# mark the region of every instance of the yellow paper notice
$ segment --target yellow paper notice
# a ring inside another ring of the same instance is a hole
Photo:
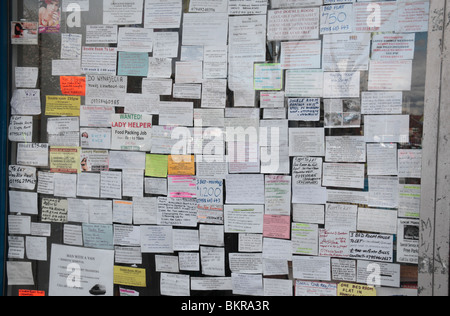
[[[137,268],[131,268],[119,266],[114,266],[114,284],[122,285],[127,286],[142,287],[146,287],[146,270]]]
[[[168,156],[164,155],[147,154],[146,159],[145,176],[149,177],[166,178],[167,178],[168,172]]]
[[[338,296],[375,296],[377,295],[375,287],[366,285],[349,283],[342,282],[338,284],[337,295]]]
[[[51,147],[49,157],[50,155],[50,168],[51,172],[58,173],[81,173],[81,166],[80,162],[81,148],[79,147]]]
[[[46,96],[46,109],[45,114],[48,116],[68,116],[73,117],[80,116],[81,96]]]
[[[191,175],[195,176],[196,175],[195,166],[195,156],[187,155],[170,155],[168,159],[168,174],[171,175]]]

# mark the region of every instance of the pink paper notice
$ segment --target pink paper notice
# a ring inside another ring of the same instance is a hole
[[[270,215],[264,215],[264,223],[263,236],[269,238],[290,239],[290,216]]]

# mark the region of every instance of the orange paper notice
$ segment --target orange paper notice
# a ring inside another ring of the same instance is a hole
[[[61,90],[63,95],[84,96],[85,96],[86,92],[86,77],[63,76],[62,76],[60,78],[60,82]]]
[[[20,289],[19,290],[19,297],[41,297],[45,296],[45,291],[28,290]]]
[[[168,174],[171,175],[191,175],[195,176],[195,156],[187,155],[170,155],[168,161]]]

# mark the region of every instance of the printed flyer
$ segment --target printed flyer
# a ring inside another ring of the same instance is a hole
[[[61,7],[60,0],[39,0],[39,34],[52,33],[59,33],[60,31],[61,11]]]
[[[140,151],[147,152],[151,151],[152,121],[152,115],[134,114],[116,114],[112,116],[112,134],[111,149],[118,150]]]

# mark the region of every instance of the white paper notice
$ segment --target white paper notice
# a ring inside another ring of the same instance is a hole
[[[60,35],[62,36],[61,43],[61,59],[80,59],[81,57],[82,35],[80,34],[76,34],[64,33]]]
[[[355,231],[357,227],[357,215],[358,207],[355,205],[331,204],[327,204],[325,214],[325,229],[329,231]]]
[[[160,284],[161,290],[161,295],[168,296],[190,296],[190,275],[173,274],[161,273],[161,280]]]
[[[396,33],[406,32],[410,33],[419,32],[428,32],[428,24],[430,5],[430,1],[399,1],[398,6],[398,21],[396,24]]]
[[[281,67],[284,69],[307,69],[320,68],[320,57],[322,46],[321,40],[317,41],[311,41],[289,42],[281,42]]]
[[[394,235],[384,235],[378,234],[364,233],[350,232],[350,240],[349,244],[350,250],[350,258],[378,261],[385,262],[393,262],[393,247]]]
[[[319,7],[314,7],[312,8],[303,8],[280,10],[270,10],[268,13],[268,40],[271,41],[294,40],[319,39]]]
[[[82,248],[58,245],[52,245],[50,269],[49,296],[114,296],[113,282],[114,251]]]
[[[158,197],[158,203],[157,224],[160,225],[180,226],[193,227],[197,227],[197,203],[196,199],[186,198],[172,198]]]
[[[253,78],[254,62],[266,62],[266,15],[255,15],[253,16],[231,16],[229,20],[229,88],[233,91],[247,91],[252,90],[254,99],[253,82]]]
[[[372,42],[373,42],[371,58],[375,60],[387,60],[410,59],[414,59],[415,45],[415,33],[410,34],[383,34],[374,36]]]
[[[272,8],[276,9],[281,8],[291,8],[315,6],[319,6],[323,4],[323,0],[272,0],[271,3]],[[349,2],[347,1],[338,1],[341,2]],[[335,1],[331,1],[331,3],[337,2]]]
[[[361,101],[361,114],[402,114],[403,96],[403,92],[362,92]]]
[[[173,235],[171,226],[141,226],[141,249],[142,253],[173,253]]]
[[[404,143],[409,143],[409,130],[410,122],[409,115],[365,115],[365,124],[364,133],[366,142],[383,142],[387,143],[391,142]]]
[[[402,219],[398,218],[397,249],[397,262],[409,263],[414,264],[418,264],[419,254],[419,227],[420,223],[419,220],[409,219]]]
[[[285,89],[286,97],[323,97],[323,92],[324,74],[321,69],[298,69],[286,71],[286,85]]]
[[[295,279],[312,280],[316,280],[331,281],[331,258],[324,257],[304,256],[294,256],[293,261],[293,274]]]
[[[36,86],[37,81],[39,72],[39,68],[35,67],[16,67],[15,70],[15,83],[17,88],[29,88],[34,89]]]
[[[118,25],[86,25],[86,45],[93,44],[113,44],[117,43],[118,31]]]
[[[366,145],[363,136],[337,136],[333,137],[326,137],[326,156],[325,160],[328,162],[366,162]]]
[[[348,33],[352,32],[354,19],[353,18],[353,4],[339,4],[337,5],[322,6],[320,16],[321,14],[320,25],[320,34],[344,33]]]
[[[397,23],[397,2],[380,2],[372,3],[375,1],[370,1],[369,3],[365,2],[359,2],[353,4],[355,19],[354,32],[393,32]]]
[[[19,142],[30,143],[32,142],[33,122],[33,116],[11,116],[8,134],[9,141]]]
[[[324,83],[323,98],[359,98],[360,94],[360,71],[356,72],[324,72]]]
[[[154,29],[167,29],[178,28],[180,27],[182,11],[182,0],[151,0],[153,1],[145,0],[145,16],[144,18],[145,28]]]
[[[402,90],[407,91],[411,91],[412,67],[412,60],[392,60],[388,61],[380,60],[371,60],[369,72],[369,90],[376,90],[380,91],[391,90],[400,91]]]
[[[324,36],[323,53],[323,67],[324,71],[339,71],[343,72],[348,71],[367,71],[368,67],[370,48],[370,33],[353,33],[351,34],[333,34]]]
[[[132,27],[123,27],[119,29],[118,40],[118,51],[135,52],[153,52],[153,39],[154,37],[153,30],[149,29],[138,28]]]
[[[263,227],[264,205],[225,205],[224,211],[225,219],[225,233],[246,233],[263,234]]]
[[[420,179],[422,174],[422,150],[416,149],[406,150],[408,149],[402,149],[398,151],[398,165],[399,177],[408,178],[416,178]]]
[[[191,0],[189,6],[189,12],[197,12],[201,13],[206,12],[226,13],[228,8],[228,1],[226,0],[218,0],[214,1],[202,0]]]
[[[390,234],[397,234],[397,211],[388,210],[380,209],[374,209],[358,208],[358,230],[363,231],[383,233]]]
[[[18,262],[8,261],[6,264],[8,280],[8,285],[34,285],[34,281],[32,267],[32,262]]]
[[[204,46],[204,64],[203,79],[220,79],[227,78],[228,66],[228,46]]]
[[[399,181],[398,177],[373,176],[369,176],[369,207],[394,208],[398,208],[399,204]]]
[[[184,13],[183,30],[183,37],[182,44],[188,46],[214,46],[225,45],[227,44],[228,26],[228,15],[224,13]]]
[[[296,223],[292,223],[291,239],[292,239],[292,254],[310,255],[311,256],[318,255],[318,249],[319,245],[318,240],[318,233],[319,229],[317,224]]]
[[[351,188],[364,189],[364,184],[365,164],[345,164],[323,163],[323,181],[322,185],[329,187],[338,187]]]
[[[40,167],[44,167],[48,166],[49,154],[49,148],[48,144],[34,143],[19,143],[17,150],[17,164],[22,165]]]
[[[19,90],[14,90],[13,95],[10,102],[11,106],[11,115],[19,115],[23,114],[26,115],[37,115],[41,114],[41,110],[40,89],[17,89]]]
[[[320,157],[325,156],[325,130],[322,128],[289,128],[289,138],[290,150],[289,154],[292,158],[292,156],[307,156]]]
[[[264,181],[264,175],[260,174],[250,175],[251,174],[242,175],[228,175],[226,179],[227,200],[226,203],[229,204],[248,204],[263,205],[265,200]]]
[[[121,199],[122,197],[122,173],[120,172],[116,172],[105,171],[101,172],[101,197],[104,198],[114,198]]]
[[[117,48],[103,47],[82,47],[82,54],[81,69],[83,73],[88,74],[101,74],[116,75],[117,65]]]
[[[228,15],[263,15],[267,14],[267,0],[228,0]]]
[[[10,206],[10,213],[15,213],[30,214],[34,215],[38,214],[38,206],[37,193],[32,192],[10,191],[9,190]]]
[[[36,168],[32,167],[26,167],[15,165],[9,165],[9,186],[10,188],[30,190],[34,190],[37,182],[36,179]]]
[[[116,24],[121,25],[140,24],[142,23],[143,9],[143,0],[103,0],[103,24]]]

